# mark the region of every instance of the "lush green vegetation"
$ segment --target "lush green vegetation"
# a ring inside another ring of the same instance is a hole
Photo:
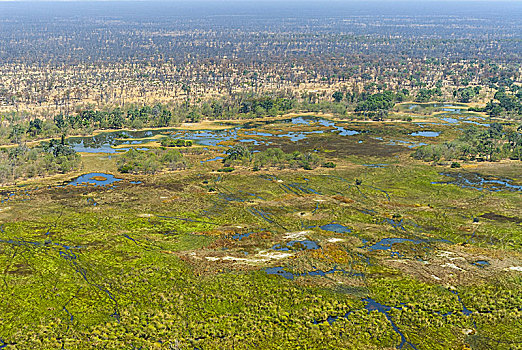
[[[474,127],[470,127],[464,130],[461,137],[456,140],[439,144],[423,146],[417,149],[413,154],[414,158],[426,161],[455,160],[479,160],[496,161],[507,158],[515,160],[522,160],[522,136],[521,132],[522,127],[504,129],[503,125],[498,123],[492,123],[487,131]]]
[[[472,101],[480,92],[482,88],[480,86],[470,87],[469,86],[464,88],[458,88],[460,89],[454,91],[454,97],[456,97],[458,101],[464,103],[468,103]]]
[[[436,96],[441,96],[442,92],[440,88],[436,87],[438,88],[429,89],[423,88],[419,89],[416,96],[415,97],[415,101],[421,103],[431,101]]]
[[[311,170],[319,166],[320,162],[320,157],[316,154],[312,152],[306,152],[304,153],[297,151],[290,153],[285,153],[281,148],[270,148],[260,152],[254,153],[250,150],[246,146],[239,144],[226,151],[227,157],[223,160],[223,164],[227,167],[231,165],[238,164],[245,166],[253,166],[253,170],[259,170],[265,168],[269,168],[274,167],[279,169],[283,169],[287,168],[294,169],[302,168],[306,170]]]
[[[519,120],[522,114],[522,87],[512,83],[507,91],[505,87],[500,87],[494,96],[494,100],[489,101],[484,107],[474,107],[469,108],[470,111],[485,112],[492,117],[502,117]]]
[[[48,188],[32,192],[30,202],[16,195],[10,200],[11,210],[0,214],[4,224],[0,233],[0,260],[4,273],[1,332],[3,341],[16,347],[55,348],[239,348],[396,348],[405,340],[419,349],[458,349],[468,345],[504,349],[517,348],[520,329],[520,278],[502,267],[516,265],[516,257],[496,258],[496,250],[516,251],[522,247],[516,223],[482,219],[473,239],[465,228],[473,226],[471,218],[494,210],[512,218],[520,201],[519,193],[487,193],[477,199],[477,190],[430,184],[441,177],[430,167],[412,164],[369,170],[358,168],[327,173],[321,171],[294,173],[198,175],[199,170],[145,178],[141,186],[124,181],[115,188]],[[311,227],[305,236],[321,245],[319,250],[290,250],[291,259],[260,259],[278,242],[283,248],[292,238],[285,238],[288,233],[302,231],[302,226]],[[395,243],[388,251],[363,249],[391,236],[427,240],[421,243]],[[353,228],[351,233],[334,233],[316,227],[334,221]],[[266,274],[264,268],[278,266],[295,276],[293,280]],[[483,268],[471,265],[477,258],[491,261],[491,266]],[[335,268],[339,271],[325,275],[303,275],[311,271],[328,271]],[[201,190],[207,183],[218,194],[210,195]],[[238,241],[231,235],[256,232]],[[382,220],[394,218],[405,230]],[[448,203],[458,203],[460,210],[447,210]],[[440,266],[451,263],[468,272]],[[379,302],[386,314],[370,307]],[[85,200],[86,195],[99,203],[95,207]],[[257,195],[254,202],[246,201],[249,192]],[[432,237],[453,242],[429,241]],[[451,260],[439,255],[449,251]],[[264,213],[268,221],[254,213]]]
[[[191,140],[188,140],[174,139],[170,137],[165,137],[167,138],[162,138],[160,141],[161,146],[164,147],[191,147],[193,143]]]
[[[369,95],[365,94],[362,95],[362,100],[356,105],[355,112],[371,117],[378,120],[381,120],[388,115],[388,111],[395,105],[395,102],[402,102],[407,94],[410,93],[406,90],[404,90],[399,93],[395,94],[391,91],[385,91],[382,93],[373,94]]]
[[[122,154],[118,157],[118,169],[121,173],[144,174],[154,174],[164,169],[171,170],[180,170],[186,168],[187,164],[182,154],[177,150],[165,150],[159,149],[144,151],[133,149],[132,149]]]
[[[65,144],[62,137],[62,141],[52,140],[48,142],[44,142],[39,146],[30,148],[23,144],[13,147],[0,149],[0,183],[10,183],[18,180],[61,173],[66,173],[78,168],[80,161],[80,156],[71,148]]]

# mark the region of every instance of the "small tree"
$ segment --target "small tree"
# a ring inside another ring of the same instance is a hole
[[[337,103],[341,102],[344,96],[342,92],[340,91],[336,91],[332,96],[336,103],[337,101]]]

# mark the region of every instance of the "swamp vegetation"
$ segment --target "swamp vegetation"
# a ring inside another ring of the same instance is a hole
[[[310,348],[377,349],[388,348],[411,349],[522,349],[519,335],[522,330],[521,231],[522,184],[520,160],[481,161],[459,158],[460,169],[451,168],[451,161],[441,158],[429,164],[411,157],[425,147],[438,147],[456,138],[455,126],[436,113],[419,121],[413,112],[411,122],[351,122],[306,116],[229,125],[227,130],[166,130],[157,138],[139,133],[126,138],[126,149],[115,139],[112,153],[102,143],[98,152],[70,153],[82,160],[78,169],[51,179],[34,179],[4,189],[0,211],[0,265],[2,270],[0,342],[5,348],[123,349]],[[53,153],[72,148],[55,140],[27,151]],[[519,132],[515,123],[499,127],[477,126],[476,133]],[[162,146],[162,140],[186,140],[189,136],[195,143],[174,148]],[[454,115],[458,125],[465,126],[469,116]],[[439,136],[414,136],[428,130]],[[234,172],[219,171],[231,166]]]

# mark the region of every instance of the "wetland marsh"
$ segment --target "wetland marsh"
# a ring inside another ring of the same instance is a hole
[[[0,1],[0,350],[64,349],[165,350],[327,349],[410,350],[522,350],[522,2],[518,1],[416,1],[58,1]]]
[[[261,122],[235,123],[225,129],[185,130],[181,128],[109,133],[67,140],[73,148],[80,144],[82,167],[74,173],[5,188],[0,209],[0,264],[3,268],[0,336],[4,348],[169,348],[197,349],[234,348],[340,348],[455,349],[478,343],[483,348],[520,349],[522,294],[520,269],[522,265],[521,168],[520,161],[486,162],[463,162],[459,170],[443,164],[431,164],[412,159],[408,142],[440,143],[452,137],[455,123],[436,125],[428,135],[414,122],[366,122],[303,116]],[[163,170],[152,175],[130,175],[116,171],[121,147],[161,148],[160,139],[167,136],[196,142],[193,146],[180,148],[186,167],[182,170]],[[309,170],[284,166],[267,166],[254,170],[250,162],[235,163],[230,172],[221,172],[233,145],[246,144],[255,156],[275,146],[285,152],[315,153],[321,164]],[[460,124],[467,118],[454,116]],[[320,166],[328,161],[336,167]]]

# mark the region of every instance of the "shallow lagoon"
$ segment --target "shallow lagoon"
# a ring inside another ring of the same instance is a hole
[[[316,117],[295,117],[295,118],[271,121],[271,125],[282,124],[292,124],[302,126],[308,126],[312,129],[308,131],[291,131],[281,134],[251,130],[256,127],[251,122],[229,129],[207,130],[192,131],[175,128],[171,128],[131,131],[118,131],[102,132],[94,136],[72,137],[67,138],[67,143],[78,152],[93,153],[113,153],[125,151],[132,147],[136,147],[168,136],[175,139],[190,140],[200,145],[209,146],[217,146],[222,142],[237,140],[241,142],[250,143],[257,145],[263,144],[267,145],[271,142],[250,138],[241,138],[239,131],[246,135],[270,138],[286,138],[293,142],[304,140],[311,135],[331,132],[343,136],[351,136],[359,134],[358,131],[346,129],[329,120]],[[324,131],[324,127],[331,128]],[[314,131],[314,128],[322,128]],[[147,148],[137,148],[145,150]]]
[[[80,176],[67,184],[69,186],[86,186],[91,185],[96,187],[103,186],[109,186],[124,179],[118,178],[111,174],[99,173],[89,173]]]

